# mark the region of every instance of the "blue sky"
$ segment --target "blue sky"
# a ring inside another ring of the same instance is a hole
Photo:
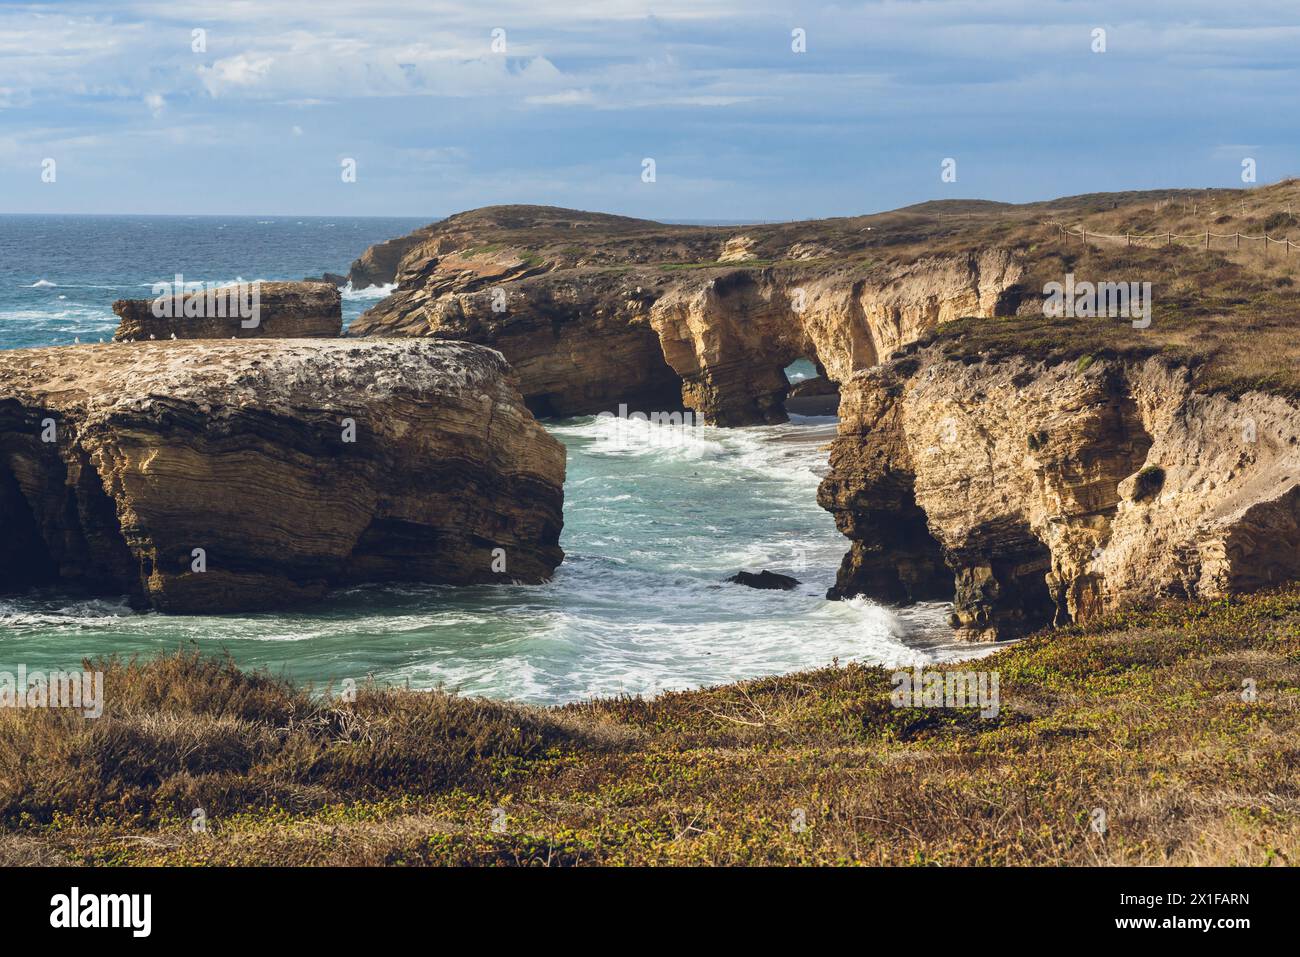
[[[670,219],[783,219],[863,213],[946,196],[1021,201],[1098,190],[1188,186],[1240,186],[1241,160],[1255,158],[1261,184],[1300,172],[1299,82],[1300,6],[1295,1],[1007,2],[1000,0],[928,0],[820,4],[752,0],[416,2],[118,0],[118,2],[0,3],[0,212],[187,213],[435,216],[495,202],[536,202]],[[941,162],[957,160],[957,182],[941,182]],[[641,181],[644,158],[656,160],[656,182]],[[791,31],[806,31],[806,53],[793,52]],[[341,163],[356,160],[356,182],[342,182]],[[45,159],[55,159],[56,181],[41,182]],[[1105,29],[1106,52],[1092,52],[1096,28]],[[492,32],[504,29],[505,52],[492,50]],[[206,50],[193,50],[195,29],[206,30]]]

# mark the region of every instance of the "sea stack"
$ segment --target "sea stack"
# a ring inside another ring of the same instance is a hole
[[[271,609],[319,597],[331,588],[367,582],[406,581],[454,584],[545,581],[559,563],[565,453],[526,410],[508,366],[497,352],[470,344],[438,341],[256,340],[237,342],[146,342],[0,352],[0,587],[0,591],[55,584],[130,597],[134,605],[178,613],[214,613]]]
[[[113,339],[119,341],[138,341],[184,339],[275,338],[338,338],[342,333],[341,292],[333,283],[319,279],[293,282],[252,282],[192,289],[177,289],[190,284],[166,283],[163,293],[150,299],[115,301],[112,309],[122,319]]]

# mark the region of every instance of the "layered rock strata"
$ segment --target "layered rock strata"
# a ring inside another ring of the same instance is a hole
[[[121,321],[114,337],[115,341],[141,341],[171,339],[288,338],[333,338],[342,335],[341,292],[332,282],[305,280],[298,282],[257,282],[176,294],[165,294],[154,299],[120,300],[112,305]]]
[[[1187,370],[1158,359],[1046,365],[1024,359],[970,364],[947,360],[934,347],[851,377],[842,387],[841,427],[818,498],[853,542],[831,597],[863,594],[885,600],[953,598],[953,623],[964,637],[978,640],[1014,637],[1043,626],[1092,619],[1103,613],[1173,597],[1210,597],[1254,589],[1300,576],[1300,407],[1283,398],[1254,392],[1238,398],[1195,391]]]
[[[559,563],[565,452],[528,413],[502,356],[471,344],[428,341],[254,340],[238,342],[150,342],[0,352],[0,578],[4,590],[55,584],[129,596],[134,604],[170,612],[211,613],[273,608],[320,596],[331,588],[365,582],[408,581],[456,584],[546,580]]]
[[[481,234],[452,232],[414,247],[401,262],[396,292],[363,315],[348,331],[352,335],[423,336],[471,341],[498,348],[516,369],[529,406],[542,415],[573,415],[615,410],[621,402],[641,411],[689,407],[703,423],[734,426],[786,421],[784,402],[790,386],[782,370],[796,359],[811,358],[828,379],[837,383],[933,330],[940,322],[968,315],[993,315],[1013,305],[1006,300],[1020,274],[1020,264],[1007,249],[939,255],[867,270],[841,264],[828,268],[799,264],[753,268],[664,269],[635,265],[611,268],[572,264],[560,269],[555,262],[492,244],[475,245]]]
[[[369,248],[351,264],[346,280],[355,290],[376,286],[381,287],[394,283],[403,257],[414,247],[426,239],[434,227],[428,227],[410,234],[377,244]]]

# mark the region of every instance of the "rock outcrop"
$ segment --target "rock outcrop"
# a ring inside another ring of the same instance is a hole
[[[875,270],[867,278],[851,270],[742,270],[675,284],[656,300],[649,312],[665,361],[682,379],[682,401],[707,423],[729,426],[786,421],[784,402],[790,387],[783,369],[798,358],[811,358],[825,377],[836,384],[934,330],[939,323],[965,315],[997,315],[1020,272],[1011,253],[996,249],[983,252],[930,257]]]
[[[517,371],[522,392],[538,415],[574,415],[616,410],[622,402],[641,412],[690,408],[704,423],[728,426],[786,421],[787,365],[809,357],[829,380],[837,383],[933,330],[938,323],[968,315],[994,315],[1015,305],[1008,297],[1022,270],[1009,249],[924,255],[898,261],[818,260],[801,229],[753,227],[738,235],[566,211],[505,207],[451,217],[405,254],[397,274],[398,290],[351,325],[350,335],[423,336],[471,341],[499,349]],[[679,262],[689,256],[708,256],[704,263]],[[720,257],[754,265],[719,265]]]
[[[801,583],[793,577],[771,572],[765,569],[758,573],[754,573],[742,570],[725,580],[729,583],[738,584],[760,590],[793,590]]]
[[[374,286],[384,286],[394,283],[403,257],[413,248],[425,240],[434,227],[430,226],[403,237],[398,237],[370,247],[352,263],[346,278],[355,290]]]
[[[1211,597],[1248,590],[1300,576],[1300,407],[1284,398],[1253,392],[1237,398],[1195,391],[1187,370],[1166,360],[1035,363],[1023,358],[971,364],[946,359],[935,347],[855,375],[843,385],[842,422],[819,498],[853,542],[831,596],[863,594],[889,601],[950,597],[954,602],[953,624],[969,639],[997,639],[1172,597]]]
[[[500,354],[471,344],[427,341],[253,340],[237,342],[149,342],[0,352],[0,589],[56,584],[130,596],[134,604],[170,612],[205,613],[271,608],[318,597],[334,586],[397,580],[456,584],[546,580],[559,562],[565,452],[531,417]]]
[[[259,282],[141,300],[120,300],[113,303],[113,311],[122,319],[114,337],[115,341],[140,341],[173,339],[288,338],[335,338],[342,334],[341,292],[334,284],[326,281],[305,280],[300,282]]]
[[[1019,207],[975,201],[936,201],[877,216],[738,227],[684,227],[542,207],[496,207],[460,214],[427,229],[396,267],[397,290],[354,324],[352,334],[464,339],[498,348],[517,369],[528,406],[542,416],[687,407],[705,424],[736,426],[785,421],[791,389],[783,370],[797,359],[812,360],[819,380],[800,401],[825,410],[838,392],[841,430],[819,498],[852,542],[831,597],[865,594],[888,601],[953,600],[953,623],[969,639],[997,639],[1167,597],[1243,591],[1300,574],[1293,403],[1249,390],[1259,385],[1296,395],[1295,378],[1251,354],[1262,343],[1286,356],[1298,301],[1285,277],[1254,275],[1212,252],[1133,246],[1110,219],[1116,245],[1104,252],[1043,222],[1139,213],[1163,194],[1079,196]],[[1156,323],[1108,325],[1094,312],[1048,317],[1040,296],[1080,268],[1099,276],[1139,275],[1162,289]],[[1237,443],[1247,421],[1261,438]]]
[[[681,380],[664,361],[647,312],[654,292],[641,286],[613,287],[608,278],[590,274],[559,283],[531,276],[525,263],[478,264],[487,274],[468,276],[454,262],[448,265],[456,292],[443,294],[441,277],[433,277],[428,285],[404,288],[384,302],[403,305],[393,321],[378,325],[369,312],[351,325],[349,335],[426,336],[487,344],[502,353],[514,369],[529,407],[539,416],[567,416],[613,411],[624,401],[634,410],[673,410],[681,408]]]

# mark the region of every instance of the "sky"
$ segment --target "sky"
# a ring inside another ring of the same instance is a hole
[[[1300,1],[1167,0],[1080,2],[985,0],[888,0],[854,3],[772,3],[765,0],[529,0],[525,2],[266,0],[18,3],[0,0],[0,212],[438,216],[493,203],[540,203],[674,220],[781,220],[866,213],[936,198],[981,198],[1020,202],[1102,190],[1242,185],[1242,160],[1255,159],[1259,184],[1300,173],[1299,83]]]

